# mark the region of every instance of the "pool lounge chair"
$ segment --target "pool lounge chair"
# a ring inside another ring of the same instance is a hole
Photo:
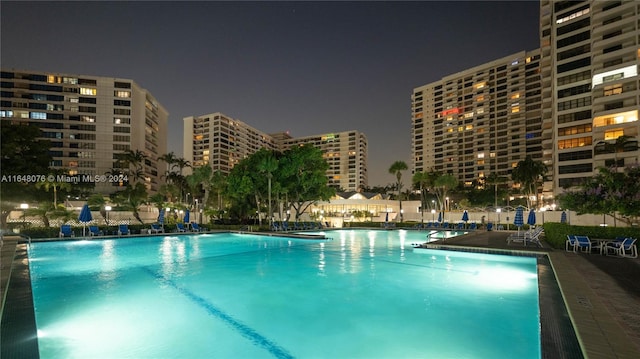
[[[473,222],[473,224],[472,222],[469,228],[469,230],[477,230],[477,223]]]
[[[638,258],[638,252],[636,244],[637,239],[629,237],[622,241],[618,241],[610,242],[605,244],[606,254],[608,255],[611,250],[616,256],[622,258]]]
[[[62,225],[60,229],[59,236],[60,238],[69,237],[75,237],[75,234],[70,225]]]
[[[151,232],[156,234],[159,233],[164,232],[164,231],[163,227],[156,223],[152,224],[151,225]]]
[[[191,225],[192,231],[196,232],[200,232],[204,230],[203,228],[199,226],[199,224],[195,222],[191,222]]]
[[[522,242],[525,247],[529,243],[535,244],[540,247],[542,247],[539,237],[543,234],[543,227],[538,227],[532,230],[520,232],[518,233],[514,233],[508,236],[507,241],[508,244]]]
[[[103,231],[99,229],[99,227],[94,225],[90,225],[92,226],[89,226],[89,232],[90,236],[99,236],[103,235]]]
[[[597,249],[601,250],[600,246],[597,242],[590,240],[588,236],[584,236],[576,235],[578,236],[574,236],[574,252],[577,252],[579,250],[585,253],[591,253],[593,249]]]
[[[118,227],[118,236],[126,235],[130,235],[131,233],[129,229],[127,224],[120,224]]]
[[[181,232],[185,232],[187,231],[183,224],[181,223],[176,223],[176,231],[180,233]]]
[[[575,245],[576,242],[575,237],[577,236],[573,235],[567,235],[567,239],[565,243],[565,250],[568,251],[570,247],[573,252]]]

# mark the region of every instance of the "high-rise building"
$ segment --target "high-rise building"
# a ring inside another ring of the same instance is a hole
[[[85,179],[94,178],[96,192],[106,194],[113,192],[123,183],[99,176],[114,173],[118,166],[117,155],[127,151],[139,151],[147,156],[141,165],[142,172],[135,175],[147,186],[150,192],[158,191],[161,176],[165,173],[159,169],[158,157],[166,152],[168,113],[149,91],[142,88],[132,80],[97,76],[2,69],[1,76],[1,99],[0,114],[1,120],[38,126],[42,131],[42,137],[51,141],[50,153],[53,159],[50,167],[65,170],[70,175]]]
[[[414,172],[434,170],[455,175],[466,186],[482,187],[483,179],[492,173],[509,178],[512,168],[527,155],[544,163],[549,170],[541,196],[551,198],[595,175],[598,167],[617,167],[619,171],[626,165],[637,163],[640,158],[640,122],[638,118],[640,91],[638,68],[640,61],[640,3],[632,1],[562,1],[540,0],[540,49],[511,55],[446,77],[438,81],[414,89],[412,96],[412,163]]]
[[[288,139],[284,138],[278,142],[282,151],[297,145],[312,144],[313,146],[322,150],[323,154],[329,165],[327,172],[328,185],[348,191],[358,191],[367,186],[368,181],[367,164],[367,139],[365,135],[358,131],[343,131],[345,132],[332,133]]]
[[[357,131],[348,131],[295,138],[286,132],[268,134],[252,127],[241,121],[233,119],[221,113],[213,113],[208,115],[184,117],[184,136],[183,155],[184,159],[190,161],[194,167],[210,165],[214,171],[219,170],[223,173],[229,173],[236,163],[263,148],[274,150],[283,151],[296,145],[310,144],[322,150],[323,154],[329,165],[327,172],[328,184],[349,191],[356,191],[367,186],[367,140],[365,135]]]
[[[432,170],[453,175],[467,187],[481,188],[490,174],[508,177],[515,166],[528,155],[537,160],[542,159],[542,135],[541,116],[542,106],[540,72],[540,52],[536,50],[529,52],[521,52],[445,77],[440,80],[414,89],[412,96],[412,163],[414,172],[428,172]]]
[[[554,193],[558,194],[594,175],[598,167],[621,167],[637,162],[639,158],[640,123],[638,119],[638,109],[640,98],[638,67],[640,60],[640,4],[636,1],[557,1],[541,0],[541,47],[544,72],[543,97],[550,103],[545,108],[545,121],[549,121],[553,130],[547,139],[550,145],[549,152],[553,153]]]
[[[193,167],[199,167],[209,164],[213,170],[228,174],[233,167],[241,160],[263,148],[274,150],[278,148],[276,142],[271,136],[248,125],[240,120],[235,120],[219,112],[201,116],[192,116],[183,118],[184,123],[183,144],[183,156],[185,160],[190,161]],[[189,174],[191,170],[187,168],[185,174]]]

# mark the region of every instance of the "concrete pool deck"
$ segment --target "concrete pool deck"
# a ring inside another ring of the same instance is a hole
[[[493,250],[520,251],[524,250],[534,252],[547,253],[556,276],[585,357],[590,358],[640,358],[640,259],[622,259],[592,254],[575,253],[545,248],[524,247],[519,244],[507,245],[506,238],[512,232],[504,231],[476,231],[463,236],[447,239],[439,243],[443,246],[460,247]],[[3,308],[14,261],[25,260],[17,257],[18,237],[4,237],[0,262],[0,296]],[[2,341],[12,334],[5,331],[6,314],[2,309]],[[19,359],[22,350],[15,348],[7,358],[15,357]]]

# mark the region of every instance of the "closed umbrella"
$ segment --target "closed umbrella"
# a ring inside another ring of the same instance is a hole
[[[190,211],[187,209],[185,212],[184,219],[184,223],[187,224],[190,222]]]
[[[163,228],[165,216],[165,211],[162,209],[160,209],[158,219],[157,221]]]
[[[469,219],[469,218],[467,210],[466,209],[463,213],[462,217],[462,221],[465,222],[465,228],[467,223]]]
[[[442,212],[439,212],[438,221],[439,222],[441,223],[443,219],[442,218]]]
[[[516,210],[514,221],[514,225],[518,227],[518,235],[519,233],[520,227],[522,227],[524,223],[523,213],[523,209],[522,207],[518,207]]]
[[[527,223],[529,226],[534,226],[536,223],[536,215],[534,210],[532,208],[529,212],[528,216]]]
[[[561,223],[567,223],[567,214],[564,210],[561,215]]]
[[[79,215],[78,220],[83,223],[83,236],[85,236],[86,224],[91,221],[92,221],[92,215],[90,210],[88,204],[85,204],[82,208],[82,209]]]

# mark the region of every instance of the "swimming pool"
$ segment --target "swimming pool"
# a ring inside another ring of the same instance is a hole
[[[324,358],[328,357],[363,358],[427,357],[432,358],[541,358],[538,286],[535,258],[428,250],[414,252],[407,237],[411,231],[359,230],[342,230],[326,233],[333,240],[313,240],[240,234],[228,234],[142,237],[68,242],[32,243],[29,254],[40,358]]]

